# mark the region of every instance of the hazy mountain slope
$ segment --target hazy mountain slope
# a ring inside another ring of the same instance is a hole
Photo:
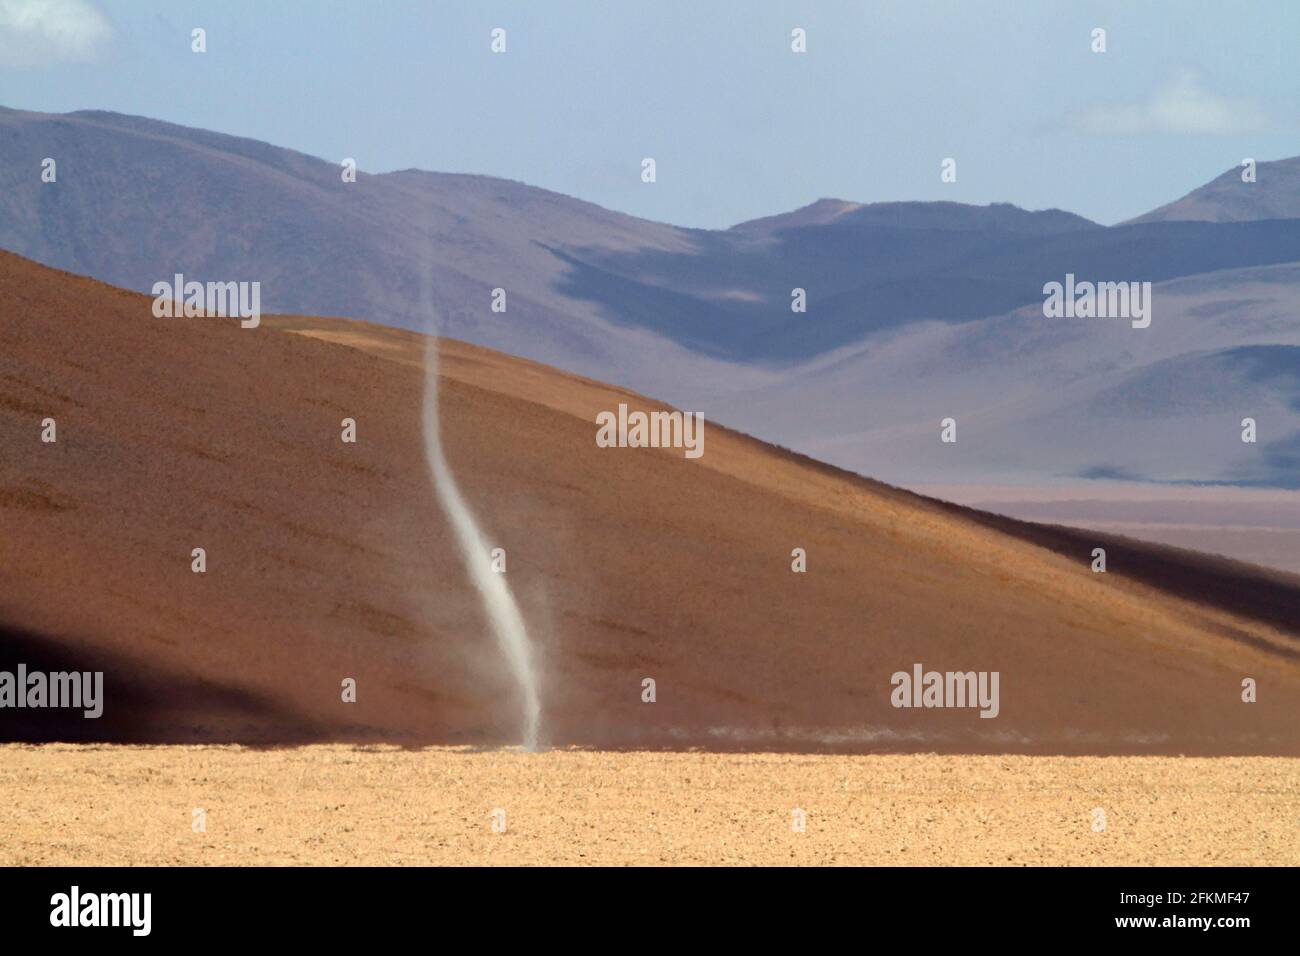
[[[1229,401],[1245,381],[1229,365],[1200,358],[1238,346],[1292,345],[1295,270],[1277,269],[1259,297],[1232,277],[1263,274],[1253,267],[1300,261],[1300,219],[1255,219],[1256,213],[1285,214],[1300,198],[1289,160],[1260,166],[1259,192],[1220,189],[1224,222],[1154,221],[1107,229],[1066,212],[946,203],[852,203],[834,199],[719,231],[688,230],[645,221],[532,187],[485,177],[406,171],[341,182],[339,165],[253,141],[105,112],[49,115],[0,110],[0,246],[142,291],[179,271],[191,278],[260,281],[265,311],[340,314],[423,330],[434,315],[441,333],[629,386],[843,465],[908,480],[954,481],[995,472],[1023,479],[1082,474],[1291,484],[1291,408],[1275,380],[1239,397],[1272,419],[1257,448],[1209,448],[1186,435],[1220,425],[1155,406],[1149,416],[1081,415],[1095,389],[1158,387],[1152,362],[1179,359],[1206,379],[1203,392]],[[1205,297],[1181,320],[1178,295],[1156,329],[1128,337],[1085,324],[1044,326],[1036,318],[1044,284],[1068,274],[1093,280],[1170,282],[1201,274]],[[936,450],[930,442],[937,418],[959,412],[982,429],[978,446]],[[39,181],[44,156],[59,159],[58,183]],[[794,288],[806,290],[807,313],[790,310]],[[505,313],[490,310],[497,287],[508,295]]]
[[[834,199],[823,199],[791,212],[748,221],[732,227],[730,232],[750,236],[770,236],[790,229],[822,226],[832,224],[862,227],[870,225],[899,228],[1015,232],[1034,235],[1042,235],[1103,228],[1083,217],[1057,209],[1028,211],[1007,203],[995,203],[985,206],[944,201],[922,202],[878,202],[866,204]]]
[[[1156,281],[1199,272],[1300,260],[1300,230],[1295,223],[1158,223],[1110,230],[1060,210],[1030,212],[1005,204],[974,206],[951,202],[855,204],[832,200],[721,231],[687,230],[641,220],[534,187],[485,177],[407,171],[342,182],[339,165],[250,140],[105,112],[48,115],[1,110],[0,126],[0,247],[140,291],[173,274],[262,282],[266,310],[344,315],[419,329],[430,306],[439,313],[444,333],[684,400],[698,398],[691,381],[720,381],[723,391],[758,384],[757,374],[733,366],[800,361],[921,318],[958,322],[993,316],[1040,299],[1043,282],[1075,274]],[[60,161],[58,183],[40,182],[40,160],[48,155]],[[808,314],[791,313],[791,289],[806,289]],[[490,311],[495,287],[507,292],[507,312]]]
[[[612,746],[1020,752],[1300,753],[1300,578],[1139,544],[1025,525],[921,499],[709,425],[703,458],[693,461],[672,450],[597,448],[593,415],[620,402],[655,407],[629,392],[476,347],[444,340],[440,388],[448,458],[490,541],[508,551],[508,578],[540,650],[544,737],[552,743]],[[0,734],[10,739],[285,740],[328,738],[495,744],[518,740],[517,703],[427,479],[420,434],[423,338],[403,331],[332,319],[270,318],[256,331],[226,319],[152,319],[148,298],[0,255],[0,590],[0,665],[102,667],[107,703],[100,722],[47,711],[0,712]],[[972,710],[892,708],[890,675],[918,663],[937,670],[998,670],[1000,716],[983,720]],[[1110,573],[1096,576],[1087,568],[1094,539],[1111,549]],[[1244,675],[1260,682],[1259,703],[1239,702]],[[39,442],[42,417],[58,419],[58,443]],[[338,441],[343,416],[357,419],[358,443]],[[808,572],[790,572],[791,548],[807,548]],[[191,548],[207,548],[207,573],[191,573]],[[341,702],[342,678],[357,680],[356,704]],[[643,678],[657,680],[657,702],[642,702]]]
[[[1234,167],[1183,197],[1134,219],[1132,223],[1196,220],[1215,222],[1238,222],[1250,220],[1285,219],[1300,219],[1300,156],[1276,161],[1256,163],[1256,182],[1242,182],[1242,166]]]
[[[877,222],[850,211],[828,222],[760,234],[713,234],[690,251],[648,250],[625,252],[572,249],[566,256],[573,266],[561,286],[572,297],[597,303],[609,320],[653,329],[681,344],[726,359],[780,364],[821,355],[872,334],[928,319],[962,323],[996,315],[1029,303],[1042,303],[1044,284],[1074,273],[1079,279],[1152,282],[1218,270],[1300,261],[1300,220],[1235,223],[1163,223],[1120,227],[1055,229],[1036,235],[1030,228],[979,227],[978,207],[956,207],[951,228]],[[791,312],[791,290],[797,287],[807,291],[807,313]],[[927,223],[940,211],[927,209],[921,219]],[[1046,215],[1015,210],[1021,218]]]
[[[648,364],[661,387],[722,376],[715,363],[633,329],[612,327],[582,303],[567,299],[555,291],[565,264],[539,243],[598,243],[610,249],[686,249],[692,242],[685,231],[636,219],[543,190],[493,178],[410,171],[378,176],[359,173],[356,183],[343,183],[340,165],[250,140],[110,113],[37,114],[0,110],[0,246],[40,261],[144,292],[177,272],[199,280],[260,281],[263,310],[349,315],[406,327],[425,327],[435,311],[442,332],[585,372],[628,376]],[[49,155],[58,161],[56,184],[40,182],[41,160]],[[492,289],[507,289],[507,312],[491,312]],[[729,376],[747,378],[743,369],[727,369]]]
[[[1174,481],[1222,481],[1295,487],[1297,472],[1289,457],[1300,428],[1295,386],[1300,342],[1300,264],[1220,272],[1155,285],[1151,328],[1135,330],[1124,320],[1046,318],[1033,306],[998,317],[960,325],[922,324],[872,337],[859,345],[785,372],[780,382],[715,403],[714,412],[723,421],[859,471],[902,483],[984,483],[1038,476],[1112,476]],[[958,420],[958,443],[941,444],[939,422],[948,416]],[[1258,444],[1242,444],[1240,421],[1253,416],[1259,424]]]

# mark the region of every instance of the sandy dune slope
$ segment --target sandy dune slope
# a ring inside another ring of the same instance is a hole
[[[440,390],[447,455],[490,540],[508,552],[508,578],[539,649],[545,741],[611,747],[1065,753],[1300,754],[1300,577],[1121,539],[1016,522],[916,497],[709,424],[703,458],[688,461],[678,450],[597,448],[594,414],[648,399],[501,354],[444,339]],[[221,318],[154,319],[148,298],[0,255],[0,666],[102,668],[108,689],[104,716],[96,722],[54,711],[0,711],[0,739],[245,742],[344,740],[495,745],[519,738],[518,701],[430,487],[421,442],[422,337],[344,320],[269,317],[255,330]],[[1000,714],[986,720],[971,709],[894,709],[890,675],[920,662],[926,669],[1000,672]],[[1108,547],[1109,573],[1090,572],[1091,548]],[[340,442],[340,420],[356,419],[359,442]],[[791,573],[791,550],[807,549],[808,573]],[[39,441],[44,417],[57,419],[57,444]],[[207,549],[207,573],[190,572],[192,548]],[[1258,681],[1258,703],[1240,701],[1244,677]],[[345,677],[357,679],[357,702],[339,699]],[[645,677],[656,680],[657,701],[641,701]]]

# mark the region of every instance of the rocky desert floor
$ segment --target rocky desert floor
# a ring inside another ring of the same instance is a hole
[[[43,745],[0,746],[0,865],[520,864],[633,865],[861,864],[1012,865],[1300,865],[1300,760],[1283,758],[1071,757],[936,755],[862,756],[555,750],[544,753],[326,745],[273,750],[230,746]],[[806,814],[806,829],[796,831],[799,809]]]

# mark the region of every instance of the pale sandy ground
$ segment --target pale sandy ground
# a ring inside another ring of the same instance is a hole
[[[96,746],[55,744],[0,746],[0,865],[220,864],[1021,864],[1294,865],[1300,862],[1300,760],[1289,758],[1045,757],[1011,756],[859,756],[562,751],[535,754],[443,748],[416,750],[322,746],[263,751],[231,746]],[[206,832],[192,832],[192,811],[206,809]],[[806,832],[792,831],[793,809],[807,811]],[[493,811],[505,810],[505,833],[493,833]],[[1105,831],[1092,829],[1095,809],[1105,811]]]

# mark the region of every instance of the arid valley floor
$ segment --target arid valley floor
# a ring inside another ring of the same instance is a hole
[[[1071,757],[919,755],[868,756],[560,751],[539,753],[326,745],[268,750],[226,746],[110,746],[49,744],[0,746],[0,865],[247,864],[590,864],[1273,865],[1300,864],[1300,761],[1290,758]],[[194,809],[206,810],[204,833],[192,830]],[[804,833],[791,827],[796,808],[807,813]],[[504,832],[494,832],[497,810],[504,810]]]

